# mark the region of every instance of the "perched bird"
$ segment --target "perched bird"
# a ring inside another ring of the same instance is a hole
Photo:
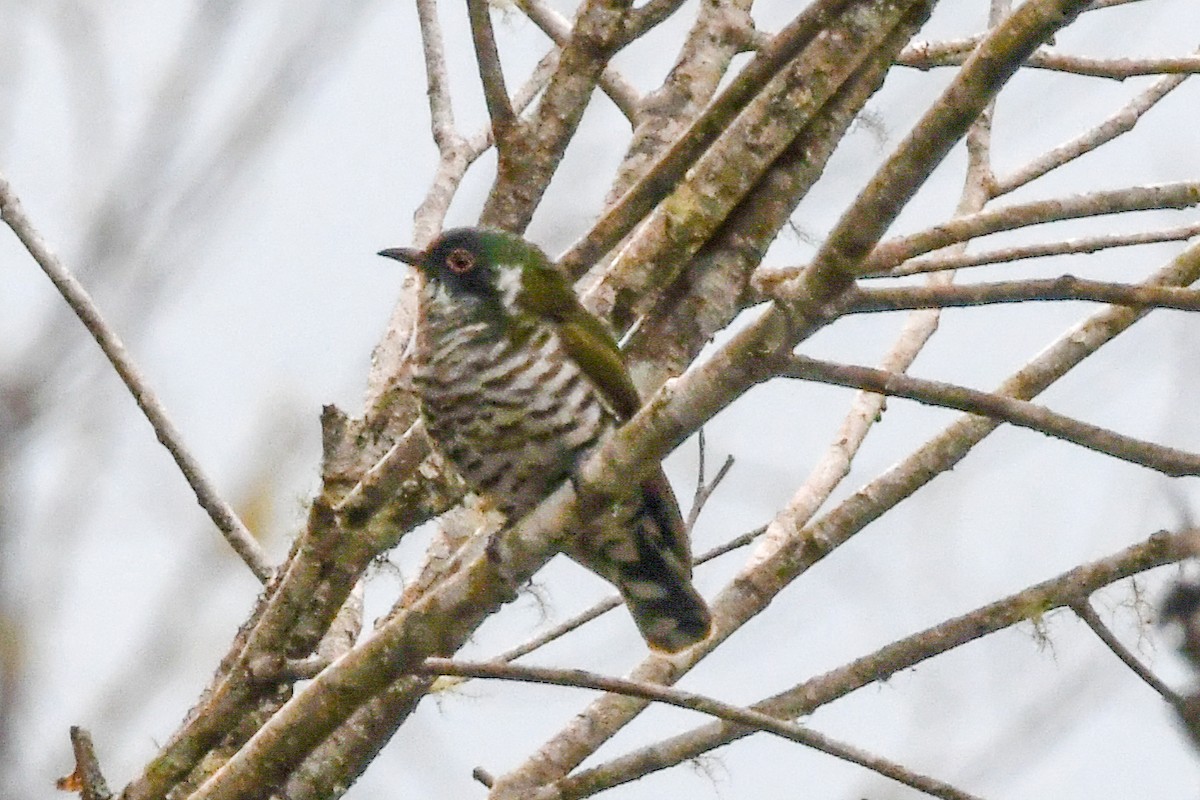
[[[383,250],[380,255],[416,266],[423,276],[419,296],[414,383],[428,431],[435,444],[473,490],[515,523],[567,478],[605,433],[633,415],[642,404],[615,342],[600,320],[584,310],[567,281],[540,249],[515,234],[490,229],[463,228],[447,231],[425,251],[403,248]],[[675,653],[708,636],[711,623],[708,608],[691,583],[691,557],[686,531],[674,496],[661,468],[644,480],[632,500],[570,535],[564,552],[616,586],[649,646]]]

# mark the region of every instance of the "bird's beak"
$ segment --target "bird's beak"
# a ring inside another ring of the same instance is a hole
[[[426,259],[426,254],[422,251],[410,248],[390,248],[379,251],[378,255],[412,265],[418,268],[424,266]]]

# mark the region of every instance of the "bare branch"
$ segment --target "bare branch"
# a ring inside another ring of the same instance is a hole
[[[492,125],[493,136],[499,147],[504,148],[506,138],[515,123],[516,119],[506,88],[490,16],[487,0],[466,0],[477,61],[485,98]]]
[[[863,263],[860,274],[880,275],[918,255],[981,236],[1055,221],[1144,210],[1193,207],[1200,204],[1200,182],[1180,182],[1089,193],[992,209],[945,222],[935,228],[881,242]]]
[[[775,355],[784,356],[796,343],[826,323],[824,307],[850,288],[853,274],[896,214],[1027,56],[1084,5],[1080,1],[1029,0],[997,27],[839,222],[804,279],[810,300],[804,307],[775,305],[740,331],[706,361],[665,386],[580,469],[581,478],[602,487],[604,478],[622,475],[626,482],[645,456],[660,457],[752,385],[770,376]],[[753,582],[757,577],[767,584],[786,583],[793,567],[829,552],[827,541],[820,539],[795,562],[789,556],[794,550],[785,546],[755,562],[754,575],[745,584],[739,579],[712,604],[716,626],[711,638],[674,659],[649,659],[636,670],[636,677],[669,684],[719,644],[746,619],[758,612],[773,594]],[[603,697],[518,769],[497,780],[496,798],[526,797],[531,788],[556,780],[583,760],[645,707],[635,701],[607,704],[600,713],[592,714]],[[938,471],[923,469],[894,484],[895,491],[854,496],[867,505],[897,502]],[[978,439],[962,435],[956,441],[964,455]],[[1087,349],[1072,341],[1071,356],[1081,359]],[[827,518],[832,527],[848,521],[835,512]],[[857,524],[843,526],[834,538],[851,535]],[[1100,337],[1105,341],[1119,330],[1109,325]],[[947,459],[940,455],[945,469],[958,459]],[[1036,392],[1036,380],[1024,385]],[[739,587],[755,586],[752,592],[742,592]],[[620,490],[615,482],[607,491]],[[1191,259],[1200,263],[1200,251]]]
[[[678,57],[662,84],[643,99],[630,142],[604,202],[605,209],[617,202],[636,180],[678,139],[712,99],[733,58],[742,49],[741,30],[754,25],[748,13],[752,0],[730,0],[729,2],[700,4],[695,20],[680,49]],[[678,0],[652,0],[631,12],[629,27],[635,29],[678,6]]]
[[[851,0],[817,0],[775,37],[769,47],[759,52],[734,80],[678,138],[676,142],[597,222],[585,237],[576,243],[560,258],[559,263],[570,274],[579,276],[603,255],[611,250],[668,194],[700,156],[724,130],[755,94],[801,50],[821,33],[828,18]]]
[[[610,611],[621,606],[623,602],[619,595],[613,594],[580,613],[550,628],[520,644],[495,656],[491,661],[505,663],[514,661],[571,632]],[[745,533],[694,557],[693,564],[698,566],[749,544],[766,531],[766,525]]]
[[[1058,71],[1087,76],[1124,80],[1130,77],[1147,75],[1174,74],[1185,76],[1200,72],[1200,56],[1196,55],[1159,58],[1132,58],[1114,59],[1094,58],[1063,53],[1047,48],[1036,53],[1029,61],[1028,67]]]
[[[704,431],[702,427],[697,434],[699,453],[697,483],[693,498],[692,505],[686,521],[686,527],[688,531],[692,531],[706,503],[734,465],[735,460],[733,455],[728,455],[711,482],[705,482],[706,460],[706,452]]]
[[[418,674],[487,678],[590,689],[620,694],[668,704],[716,717],[734,725],[768,732],[870,770],[934,797],[950,800],[969,800],[975,796],[942,782],[914,772],[900,765],[802,726],[745,708],[725,703],[703,695],[649,683],[611,677],[576,669],[552,668],[482,662],[463,662],[440,658],[425,660],[418,670]]]
[[[518,645],[495,656],[494,661],[504,663],[514,661],[568,634],[608,612],[621,606],[623,602],[619,595],[613,594],[596,603],[584,611],[573,616]]]
[[[1187,75],[1176,75],[1163,78],[1155,82],[1121,109],[1098,125],[1015,170],[1009,175],[997,180],[994,189],[997,195],[1008,193],[1096,149],[1133,129],[1142,117],[1148,111],[1186,80]]]
[[[443,220],[453,198],[467,170],[493,143],[491,127],[487,126],[467,141],[451,129],[444,133],[439,141],[439,163],[429,191],[414,215],[414,245],[425,247],[441,229]],[[541,59],[527,80],[513,97],[512,105],[517,113],[522,112],[545,87],[558,62],[558,50],[553,50]],[[389,327],[389,334],[394,330],[408,330],[408,326],[394,322]],[[379,364],[385,373],[397,371],[394,366]],[[431,83],[430,93],[435,91]],[[435,131],[435,139],[440,135]]]
[[[905,638],[753,705],[753,709],[777,717],[800,718],[850,693],[965,644],[1088,597],[1100,588],[1144,571],[1185,558],[1189,551],[1186,535],[1160,532],[1107,558],[1085,564],[1046,581]],[[691,759],[743,737],[752,731],[724,723],[713,723],[676,736],[552,783],[551,787],[562,800],[588,796]]]
[[[1200,474],[1200,455],[1136,439],[1056,413],[1032,403],[951,384],[914,378],[905,375],[862,367],[832,363],[795,355],[786,369],[780,371],[781,375],[839,385],[911,399],[925,404],[951,408],[1017,425],[1176,477]]]
[[[115,332],[109,327],[87,292],[51,250],[27,216],[7,179],[0,174],[0,217],[12,230],[52,282],[100,347],[155,431],[156,438],[166,447],[201,505],[237,554],[262,583],[273,575],[265,553],[228,503],[224,501],[197,461],[183,444],[182,437]]]
[[[640,37],[651,29],[667,19],[684,4],[684,0],[648,0],[632,10],[627,25],[626,38],[631,41]]]
[[[891,63],[887,58],[867,58],[778,157],[670,285],[661,292],[653,308],[640,321],[623,352],[641,391],[646,394],[659,388],[667,379],[683,373],[717,332],[727,327],[737,314],[754,302],[749,287],[754,270],[760,263],[770,243],[787,224],[798,203],[817,182],[835,148],[886,75]],[[891,53],[908,38],[908,30],[899,27],[874,55]]]
[[[609,97],[626,118],[633,122],[637,120],[641,99],[636,88],[631,84],[613,67],[607,65],[602,71],[598,80],[599,86]],[[519,0],[518,5],[535,24],[560,48],[569,42],[571,34],[570,24],[563,16],[540,0]]]
[[[1168,703],[1178,709],[1186,708],[1186,700],[1168,686],[1152,672],[1117,638],[1113,632],[1100,618],[1088,598],[1083,598],[1070,606],[1077,616],[1088,626],[1113,654],[1123,662],[1130,670],[1155,691]]]
[[[112,795],[103,776],[95,751],[90,733],[81,727],[73,726],[69,729],[76,765],[72,774],[57,781],[55,786],[62,791],[78,792],[82,800],[110,800]]]
[[[519,124],[521,135],[513,137],[499,152],[496,176],[480,216],[480,224],[512,231],[522,231],[527,226],[551,179],[556,172],[569,142],[577,129],[603,69],[622,44],[621,31],[632,0],[584,0],[578,12],[570,40],[561,47],[558,62],[535,111],[528,120]]]
[[[437,14],[436,0],[416,0],[426,74],[433,140],[441,151],[450,145],[450,140],[456,136],[452,103],[449,88],[449,82],[444,50],[444,43]]]
[[[1068,54],[1042,47],[1027,60],[1026,67],[1117,80],[1138,76],[1172,74],[1189,75],[1200,72],[1200,55],[1159,58],[1131,58],[1109,59]],[[923,70],[948,66],[961,66],[970,52],[972,39],[933,43],[917,43],[903,51],[897,61],[900,65]]]
[[[422,458],[429,448],[423,420],[418,418],[405,433],[378,462],[365,472],[359,481],[333,506],[333,511],[340,516],[368,517],[393,495],[400,481],[411,477],[409,471],[413,462]]]
[[[926,230],[881,242],[862,263],[858,277],[873,277],[911,274],[930,270],[920,268],[909,270],[908,263],[917,256],[986,235],[1055,221],[1144,210],[1200,206],[1200,182],[1173,183],[1089,193],[986,210],[949,220]],[[765,296],[804,297],[798,280],[808,267],[801,266],[781,269],[765,270],[755,276],[756,284]],[[1190,225],[1174,230],[1173,237],[1195,230],[1196,226]],[[954,260],[959,254],[948,254],[946,268],[954,268]],[[1092,245],[1076,241],[1082,253]],[[1129,241],[1120,243],[1136,244],[1145,242]]]
[[[896,277],[994,264],[1057,255],[1094,253],[1105,249],[1175,241],[1185,241],[1200,235],[1200,222],[1152,231],[1082,237],[1029,245],[1022,245],[971,254],[962,252],[940,254],[925,258],[909,260],[881,275]]]
[[[1200,311],[1200,291],[1186,288],[1125,284],[1081,279],[1071,275],[1064,275],[1056,278],[946,286],[900,287],[855,290],[848,299],[845,313],[856,313],[903,310],[915,308],[939,308],[1036,301],[1089,301],[1140,308],[1165,308],[1189,311]]]

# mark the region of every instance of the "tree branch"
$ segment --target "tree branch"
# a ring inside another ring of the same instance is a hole
[[[1153,568],[1188,557],[1187,536],[1160,532],[1107,558],[1081,565],[1056,577],[892,643],[880,649],[750,706],[755,710],[779,718],[800,718],[857,690],[968,643],[1030,619],[1041,617],[1054,609],[1068,607],[1105,586]],[[560,800],[586,797],[691,759],[750,734],[754,730],[726,723],[714,723],[686,732],[557,781],[549,787]]]
[[[859,276],[890,275],[893,270],[916,256],[986,235],[1044,223],[1094,216],[1166,208],[1180,209],[1200,205],[1200,182],[1178,182],[1174,183],[1089,193],[992,209],[949,220],[932,228],[881,242],[862,263],[858,272]],[[796,297],[801,289],[787,286],[808,268],[797,267],[764,274],[759,282],[768,295],[779,293]]]
[[[924,380],[896,373],[856,366],[837,364],[794,355],[787,367],[779,371],[786,377],[811,380],[911,399],[925,404],[955,409],[1005,422],[1032,430],[1175,477],[1200,475],[1200,455],[1139,440],[1050,411],[1033,403],[941,382]]]
[[[601,72],[598,81],[599,86],[631,123],[636,123],[641,101],[638,90],[622,76],[617,70],[607,65]],[[526,15],[560,48],[564,46],[571,40],[571,24],[555,10],[539,0],[520,0],[517,4]]]
[[[694,693],[649,683],[610,677],[582,670],[511,665],[491,662],[464,662],[432,657],[422,663],[416,673],[421,674],[495,679],[580,688],[620,694],[676,706],[718,718],[732,724],[768,732],[870,770],[929,795],[947,800],[969,800],[975,796],[942,782],[914,772],[899,764],[866,752],[800,725]]]
[[[847,298],[846,313],[866,313],[924,308],[964,307],[981,305],[1035,301],[1087,301],[1141,308],[1164,308],[1189,311],[1200,311],[1200,291],[1184,288],[1126,284],[1082,279],[1069,274],[1056,278],[941,286],[899,287],[872,289],[857,289]]]
[[[973,254],[964,252],[942,253],[929,257],[909,260],[879,275],[889,277],[900,277],[932,272],[965,268],[1057,255],[1094,253],[1105,249],[1175,241],[1185,241],[1200,235],[1200,222],[1153,231],[1083,237],[1029,245],[1021,245]],[[767,282],[771,282],[770,272],[765,272]]]
[[[905,203],[1030,52],[1083,7],[1081,1],[1032,0],[1024,4],[991,33],[939,99],[840,220],[804,278],[810,300],[801,307],[776,304],[736,334],[710,358],[659,390],[633,419],[580,468],[581,479],[599,484],[607,477],[636,475],[631,466],[665,453],[749,387],[771,375],[774,356],[784,354],[827,321],[824,308],[848,289],[860,262]],[[619,705],[602,697],[522,766],[497,781],[494,798],[525,797],[533,788],[553,781],[572,769],[645,707],[631,700]],[[754,577],[743,575],[713,603],[715,630],[708,640],[674,659],[651,659],[638,668],[637,677],[669,684],[720,643],[746,619],[761,610],[773,593],[756,584]],[[781,586],[790,580],[792,548],[784,548],[755,562],[754,572],[764,583]],[[896,494],[887,491],[870,495],[870,504],[897,502],[934,474],[925,469],[894,486]],[[818,557],[829,551],[823,542],[807,554]],[[847,537],[859,523],[848,523],[839,533]],[[849,522],[833,514],[827,518],[832,526]],[[964,436],[962,455],[977,441]],[[1073,344],[1070,353],[1079,358],[1085,349]],[[846,509],[852,519],[859,515]]]
[[[0,217],[14,232],[97,343],[151,425],[157,438],[169,452],[200,504],[237,554],[261,582],[266,582],[273,573],[265,553],[228,503],[223,499],[194,456],[188,451],[162,403],[152,391],[118,336],[106,322],[88,293],[52,251],[33,225],[7,179],[0,174]]]
[[[679,182],[690,167],[729,125],[751,99],[806,46],[820,34],[831,18],[855,0],[816,0],[772,39],[772,44],[760,52],[688,128],[651,168],[596,222],[586,236],[574,244],[558,261],[568,274],[578,277],[618,244]]]
[[[1093,632],[1115,656],[1123,662],[1128,668],[1167,702],[1178,710],[1186,708],[1186,700],[1163,682],[1152,672],[1117,638],[1113,632],[1099,617],[1088,598],[1084,598],[1070,605],[1071,609]]]
[[[668,379],[683,373],[717,332],[727,328],[736,315],[755,302],[747,286],[770,244],[789,221],[798,203],[818,180],[836,146],[886,76],[891,61],[886,56],[909,38],[902,27],[853,73],[796,136],[670,285],[661,292],[653,309],[640,319],[623,352],[643,394],[655,390]]]
[[[72,774],[57,781],[55,787],[62,791],[78,792],[82,800],[110,800],[112,794],[109,790],[98,761],[90,734],[87,730],[77,726],[71,726],[70,734],[76,765]]]
[[[467,6],[476,56],[485,99],[491,121],[493,136],[498,148],[503,149],[507,146],[506,141],[516,122],[516,117],[512,107],[506,87],[489,11],[487,0],[467,0]]]
[[[520,125],[522,136],[513,136],[508,144],[500,150],[496,176],[480,216],[480,225],[521,232],[525,229],[557,168],[591,98],[603,69],[622,44],[621,30],[633,0],[585,0],[576,15],[576,22],[569,41],[561,47],[557,65],[532,116]]]
[[[1200,56],[1195,55],[1159,58],[1097,58],[1064,53],[1048,48],[1041,48],[1028,59],[1026,67],[1062,72],[1084,76],[1105,78],[1122,81],[1135,76],[1173,74],[1189,75],[1200,72]],[[922,70],[961,65],[970,53],[972,39],[936,43],[916,43],[902,52],[897,60],[900,65]]]
[[[1090,152],[1132,130],[1146,113],[1187,79],[1188,75],[1172,75],[1158,80],[1114,114],[1099,124],[1075,138],[1047,152],[996,181],[994,189],[997,195],[1008,193]]]

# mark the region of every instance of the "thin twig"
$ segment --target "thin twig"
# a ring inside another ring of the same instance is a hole
[[[732,455],[728,455],[711,482],[706,483],[705,478],[706,460],[704,428],[698,430],[698,447],[699,451],[697,483],[690,511],[686,523],[686,529],[691,532],[705,505],[715,490],[724,479],[733,465],[735,460]]]
[[[839,364],[793,355],[779,375],[851,387],[914,400],[927,404],[949,408],[1008,422],[1173,476],[1200,475],[1200,455],[1136,439],[1056,413],[1028,401],[975,390],[953,384],[919,379],[904,375],[864,367]]]
[[[1185,76],[1200,73],[1200,56],[1194,55],[1156,58],[1130,58],[1108,59],[1067,54],[1047,48],[1038,52],[1029,60],[1028,67],[1065,72],[1085,76],[1124,80],[1130,77],[1167,74]]]
[[[1004,177],[997,179],[993,188],[997,195],[1008,193],[1096,149],[1133,129],[1141,118],[1152,108],[1187,79],[1188,75],[1171,75],[1158,80],[1115,113],[1102,122],[1073,139],[1041,155]]]
[[[1068,54],[1042,47],[1030,57],[1025,66],[1030,68],[1069,73],[1083,76],[1122,80],[1136,76],[1174,74],[1189,75],[1200,72],[1200,55],[1153,58],[1099,58]],[[900,65],[926,71],[937,67],[960,66],[971,53],[971,48],[962,46],[971,40],[955,40],[951,42],[929,43],[918,43],[905,49],[897,60]]]
[[[975,796],[941,781],[916,773],[901,765],[814,731],[807,727],[698,694],[660,685],[606,676],[581,670],[479,662],[465,662],[442,658],[428,658],[415,672],[419,674],[487,678],[581,688],[626,695],[676,706],[712,716],[737,725],[768,732],[870,770],[930,795],[948,800],[968,800]]]
[[[922,308],[944,308],[1033,301],[1087,301],[1141,308],[1164,308],[1200,312],[1200,290],[1186,288],[1139,285],[1081,279],[1071,275],[1064,275],[1057,278],[1036,280],[995,282],[960,285],[897,287],[854,290],[848,301],[845,313],[864,313]]]
[[[1167,702],[1179,710],[1185,707],[1185,700],[1149,670],[1125,645],[1120,642],[1112,631],[1099,617],[1089,600],[1085,598],[1071,605],[1071,609],[1122,662]]]
[[[52,251],[26,215],[18,198],[6,178],[0,174],[0,217],[14,232],[94,338],[152,426],[158,439],[167,449],[195,494],[198,501],[238,555],[260,581],[265,583],[273,573],[265,553],[229,504],[224,501],[197,461],[183,444],[182,437],[171,421],[163,405],[152,391],[115,332],[108,325],[88,293]]]
[[[861,274],[880,274],[915,256],[984,235],[1050,222],[1135,211],[1192,207],[1200,204],[1200,182],[1177,182],[1088,193],[991,209],[943,223],[933,228],[881,242],[863,264]]]
[[[1107,249],[1175,241],[1186,241],[1200,234],[1200,222],[1152,231],[1082,237],[1043,243],[1002,248],[978,253],[946,253],[919,259],[912,259],[888,271],[862,277],[900,277],[939,271],[952,270],[1063,254],[1088,254]]]
[[[497,655],[493,661],[508,663],[524,656],[566,635],[608,612],[621,606],[623,601],[619,595],[614,594],[599,601],[589,608],[506,651]]]
[[[907,265],[917,256],[987,235],[1050,222],[1143,210],[1192,207],[1200,204],[1200,182],[1179,182],[1175,183],[1082,194],[1054,200],[1045,200],[987,210],[952,219],[927,229],[881,242],[863,263],[859,277],[871,277],[903,275],[933,270],[920,268],[909,270]],[[801,279],[808,265],[760,271],[755,278],[756,287],[767,297],[803,297]],[[1171,230],[1170,240],[1191,238],[1198,232],[1195,224]],[[944,257],[947,269],[955,268],[958,254],[940,255],[930,258],[939,270]],[[1168,239],[1153,239],[1150,233],[1143,242],[1127,236],[1118,244],[1137,244]],[[1090,252],[1083,240],[1075,240],[1080,252]],[[1044,252],[1029,252],[1027,256],[1053,254],[1047,245]],[[1073,252],[1065,242],[1059,249],[1063,252]]]
[[[684,4],[684,0],[648,0],[635,8],[632,8],[626,25],[625,39],[631,42],[639,38],[652,28],[664,21],[677,11]]]
[[[421,32],[422,48],[426,71],[427,91],[431,116],[432,135],[440,150],[445,147],[447,138],[455,135],[454,118],[449,86],[447,65],[445,60],[444,43],[434,0],[417,0],[416,4]]]

